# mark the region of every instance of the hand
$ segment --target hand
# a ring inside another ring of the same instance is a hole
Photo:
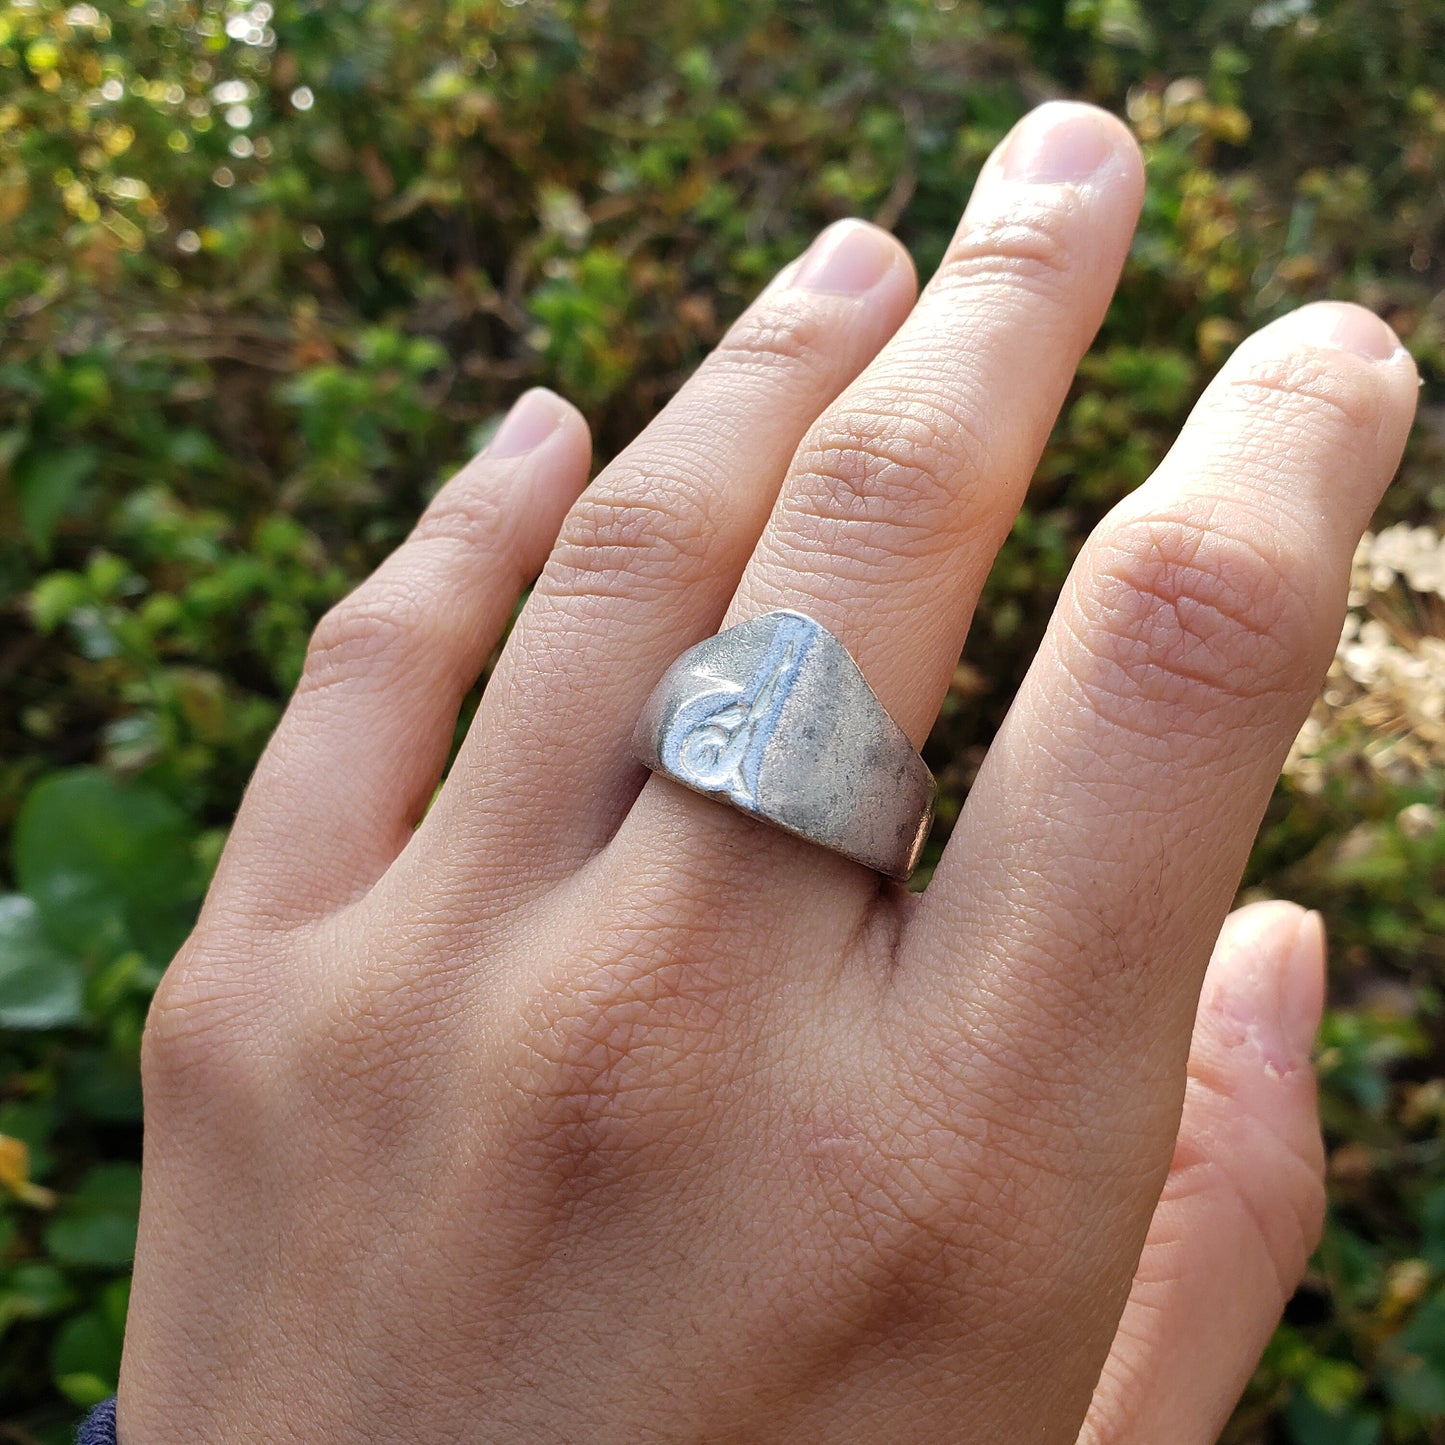
[[[1333,654],[1353,548],[1399,458],[1416,395],[1412,363],[1382,322],[1355,307],[1309,306],[1246,341],[1210,388],[1162,468],[1092,536],[926,894],[911,896],[851,863],[640,771],[628,754],[633,720],[671,659],[721,626],[775,607],[800,607],[837,634],[915,743],[930,731],[988,570],[1118,276],[1142,193],[1141,159],[1122,125],[1082,106],[1048,105],[1025,120],[987,165],[942,268],[919,300],[903,249],[872,226],[840,224],[772,284],[656,422],[584,492],[589,442],[581,417],[549,393],[529,393],[485,452],[442,492],[405,545],[320,624],[300,689],[255,776],[196,932],[164,980],[146,1037],[146,1184],[119,1409],[123,1445],[179,1441],[1069,1441],[1206,1442],[1220,1428],[1318,1228],[1319,1162],[1307,1052],[1322,986],[1320,930],[1289,904],[1246,910],[1224,931],[1190,1048],[1202,978],[1277,771]],[[460,703],[539,570],[459,757],[429,811]]]

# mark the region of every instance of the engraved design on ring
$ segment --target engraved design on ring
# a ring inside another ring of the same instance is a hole
[[[668,669],[643,710],[634,737],[634,753],[646,766],[692,789],[902,881],[912,873],[932,819],[937,787],[923,760],[877,698],[842,643],[812,617],[784,609],[743,622],[689,649]]]

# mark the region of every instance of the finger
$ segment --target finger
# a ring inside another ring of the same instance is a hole
[[[1414,365],[1384,323],[1360,308],[1321,303],[1270,325],[1240,348],[1211,386],[1155,476],[1106,518],[1084,548],[1017,701],[994,743],[916,920],[915,944],[943,967],[931,984],[952,991],[947,965],[959,936],[1002,941],[983,966],[973,962],[968,990],[1004,1001],[1002,1021],[1019,1023],[1067,1004],[1072,1026],[1056,1047],[1061,1058],[1093,1072],[1096,1049],[1128,1051],[1135,1066],[1159,1061],[1133,1051],[1149,1038],[1165,1056],[1182,1058],[1204,960],[1231,898],[1280,764],[1320,684],[1339,634],[1354,547],[1399,460],[1415,403]],[[1035,906],[1021,919],[1014,901],[1027,891]],[[1131,1065],[1124,1078],[1136,1088],[1141,1070]]]
[[[1227,919],[1207,971],[1190,1051],[1187,1091],[1173,1162],[1152,1221],[1117,1334],[1080,1436],[1080,1445],[1214,1445],[1301,1276],[1321,1230],[1324,1204],[1323,1157],[1310,1053],[1324,998],[1324,934],[1319,917],[1284,902],[1247,906]]]
[[[1008,530],[1081,357],[1101,321],[1123,264],[1143,191],[1139,150],[1122,122],[1089,106],[1053,102],[1028,115],[985,168],[943,262],[905,325],[874,362],[810,428],[728,612],[729,624],[777,608],[801,609],[843,639],[885,707],[918,743],[926,736],[948,684],[991,561]],[[678,828],[694,828],[697,847],[711,852],[719,830],[748,828],[750,847],[765,848],[758,827],[659,780],[628,824],[643,842],[657,837],[676,850]],[[770,872],[785,861],[814,873],[819,858],[793,841],[773,839],[757,864]]]
[[[1058,1285],[1097,1299],[1106,1281],[1128,1282],[1173,1137],[1199,983],[1279,768],[1320,684],[1340,632],[1353,549],[1399,459],[1415,401],[1415,369],[1384,324],[1359,308],[1319,305],[1270,326],[1240,349],[1209,389],[1157,475],[1109,516],[1082,551],[1034,664],[990,752],[931,885],[910,920],[887,1014],[910,1092],[969,1132],[981,1117],[1009,1138],[1009,1185],[1035,1195],[1040,1227],[1089,1244],[1059,1266]]]
[[[1137,146],[1121,121],[1092,107],[1055,101],[1026,116],[983,173],[944,260],[905,326],[875,361],[810,430],[737,592],[728,621],[783,607],[799,607],[845,638],[871,685],[917,742],[926,736],[955,665],[984,578],[1010,526],[1085,349],[1098,328],[1119,277],[1142,197],[1142,167]]]
[[[567,518],[557,544],[504,652],[465,747],[419,839],[415,855],[432,888],[454,885],[474,896],[481,859],[507,858],[509,889],[563,875],[607,840],[641,783],[628,747],[635,719],[660,672],[679,651],[715,630],[797,443],[810,422],[891,335],[914,300],[915,282],[907,254],[890,235],[862,222],[843,222],[828,231],[751,306],[705,363],[636,442],[599,476]]]
[[[440,491],[403,545],[317,625],[296,694],[253,776],[223,860],[211,906],[242,908],[251,919],[311,917],[365,891],[397,856],[425,808],[446,762],[460,705],[500,638],[521,591],[541,568],[566,510],[585,484],[591,455],[588,427],[576,409],[548,390],[533,389],[516,402],[489,447]]]

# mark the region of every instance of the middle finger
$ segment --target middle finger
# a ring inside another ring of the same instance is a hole
[[[885,707],[918,745],[926,737],[948,684],[990,565],[1015,514],[1082,354],[1096,333],[1118,279],[1142,198],[1142,165],[1137,147],[1122,122],[1092,107],[1062,102],[1043,105],[1020,123],[986,165],[944,261],[911,316],[881,354],[817,421],[801,445],[767,527],[744,573],[724,625],[782,607],[805,611],[842,639]],[[748,827],[747,850],[764,877],[793,861],[817,883],[818,853],[656,778],[633,810],[618,844],[658,842],[668,853],[710,853]]]

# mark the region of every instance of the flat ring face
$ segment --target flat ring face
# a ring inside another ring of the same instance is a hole
[[[874,694],[844,646],[814,619],[796,611],[775,611],[737,625],[687,650],[666,672],[642,712],[634,737],[635,755],[647,768],[901,881],[912,873],[931,823],[937,787],[925,763]]]

